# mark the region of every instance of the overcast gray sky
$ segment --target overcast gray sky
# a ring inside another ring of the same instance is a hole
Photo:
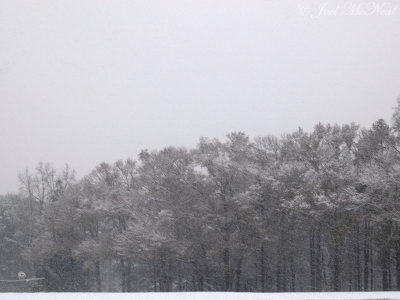
[[[300,126],[309,131],[317,122],[346,123],[353,121],[366,127],[379,118],[389,119],[400,90],[400,0],[344,1],[230,0],[145,0],[141,1],[69,0],[1,0],[0,5],[0,193],[17,192],[17,174],[27,167],[33,169],[39,161],[49,162],[60,169],[66,162],[76,169],[80,178],[102,161],[113,162],[119,158],[135,157],[143,148],[158,149],[170,145],[194,147],[200,136],[223,138],[229,132],[241,130],[252,136],[292,132]]]

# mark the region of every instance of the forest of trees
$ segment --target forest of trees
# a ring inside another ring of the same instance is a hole
[[[78,181],[70,166],[58,171],[49,164],[40,162],[34,171],[25,171],[19,175],[20,193],[0,196],[0,279],[13,279],[21,269],[30,277],[45,277],[47,291],[244,291],[261,292],[284,291],[360,291],[400,289],[400,99],[389,124],[380,118],[366,130],[355,124],[339,125],[317,124],[310,133],[301,130],[279,137],[267,136],[251,139],[241,131],[228,134],[226,140],[201,138],[195,149],[171,147],[158,151],[141,151],[137,160],[129,159],[99,165],[89,174]]]

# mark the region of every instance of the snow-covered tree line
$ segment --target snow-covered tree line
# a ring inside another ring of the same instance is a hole
[[[52,291],[298,291],[400,290],[400,99],[389,126],[384,120],[378,120],[367,130],[353,124],[339,126],[318,124],[310,134],[301,130],[278,137],[268,136],[251,139],[242,132],[230,133],[225,141],[202,138],[195,149],[169,147],[159,151],[142,151],[137,160],[121,160],[112,164],[102,163],[83,179],[76,180],[73,171],[67,166],[58,173],[50,164],[42,163],[32,172],[27,171],[19,176],[21,190],[19,194],[2,196],[0,203],[0,277],[8,279],[24,269],[28,276],[46,277],[47,290]]]

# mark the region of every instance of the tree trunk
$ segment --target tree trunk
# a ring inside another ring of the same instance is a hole
[[[96,261],[95,266],[95,274],[96,284],[97,292],[101,292],[102,291],[101,284],[100,267],[100,262],[98,261]]]
[[[361,291],[361,267],[360,254],[360,250],[359,231],[359,226],[357,223],[356,228],[356,250],[355,248],[356,254],[356,289],[357,291]]]
[[[225,247],[223,251],[223,255],[224,271],[224,287],[225,291],[229,291],[230,289],[230,270],[229,261],[230,251],[229,247]]]
[[[125,263],[123,258],[120,259],[121,275],[121,286],[122,292],[126,292],[126,278],[125,267]]]
[[[154,253],[153,260],[153,291],[155,292],[159,291],[157,289],[157,276],[158,278],[157,273],[157,265],[156,256]]]
[[[265,292],[265,263],[264,254],[265,256],[264,241],[261,245],[260,258],[260,270],[261,288],[261,292]]]
[[[399,292],[400,290],[400,242],[397,243],[396,251],[395,256],[396,254],[396,288]]]
[[[132,292],[132,265],[131,260],[128,260],[128,263],[126,269],[126,291],[128,292]]]
[[[388,291],[388,272],[386,266],[382,266],[382,287],[384,291]]]
[[[334,268],[333,281],[333,285],[334,291],[340,291],[340,252],[339,241],[335,241],[334,252]]]
[[[364,250],[364,285],[363,290],[365,291],[369,291],[369,279],[370,273],[369,275],[370,261],[369,236],[369,228],[367,220],[364,220]]]
[[[240,288],[241,288],[240,284],[241,274],[241,270],[243,259],[243,254],[240,254],[240,257],[237,264],[236,271],[236,292],[240,292],[241,291]]]
[[[374,268],[373,251],[372,241],[370,238],[369,243],[369,250],[370,256],[369,254],[370,260],[370,290],[374,290]]]
[[[290,260],[290,264],[291,280],[291,289],[290,287],[291,292],[295,292],[296,290],[296,282],[295,271],[294,260],[293,255]]]
[[[259,290],[258,285],[259,287],[258,282],[259,282],[258,277],[259,277],[258,270],[258,260],[256,260],[254,266],[255,274],[254,272],[255,277],[254,275],[254,281],[255,291],[260,291],[261,289]]]
[[[286,262],[283,262],[282,272],[281,281],[281,289],[283,292],[287,292],[288,291],[287,286],[287,266]]]
[[[211,277],[207,259],[207,255],[206,248],[204,244],[202,244],[201,247],[201,261],[203,262],[204,274],[204,278],[206,285],[205,289],[208,290],[211,288]]]
[[[389,291],[392,290],[392,275],[390,262],[390,258],[389,256],[388,269],[388,289]]]
[[[382,287],[384,291],[388,291],[390,288],[390,250],[385,248],[382,254]]]
[[[314,292],[316,291],[316,275],[315,256],[315,247],[314,232],[314,228],[312,227],[310,228],[309,239],[310,261],[310,275],[311,283],[310,281],[311,287],[311,291]]]
[[[316,256],[315,254],[316,262],[315,266],[316,268],[316,278],[315,282],[316,286],[316,291],[322,291],[322,281],[323,277],[322,272],[323,266],[322,247],[322,235],[321,224],[319,224],[318,227],[317,231],[316,250]]]
[[[282,290],[281,281],[282,283],[281,278],[281,266],[278,262],[276,273],[277,271],[276,276],[276,290],[277,292],[281,292]]]

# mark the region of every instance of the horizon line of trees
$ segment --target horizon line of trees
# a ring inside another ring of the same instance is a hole
[[[202,138],[195,149],[171,147],[158,151],[142,151],[136,160],[120,160],[112,164],[102,163],[81,180],[76,180],[74,171],[68,166],[58,172],[48,163],[40,163],[32,173],[27,170],[19,175],[20,193],[0,196],[0,279],[11,279],[21,270],[32,276],[45,277],[47,291],[239,291],[260,292],[400,290],[400,102],[399,98],[390,126],[381,118],[366,130],[353,123],[342,125],[317,124],[309,134],[300,129],[280,137],[267,136],[251,139],[243,132],[229,133],[226,140]]]

